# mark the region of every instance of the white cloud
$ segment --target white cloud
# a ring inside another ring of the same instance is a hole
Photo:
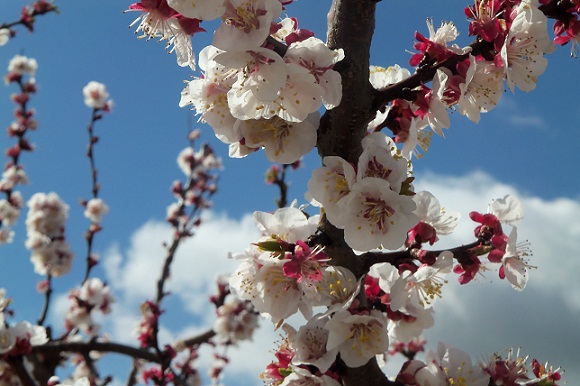
[[[516,126],[526,126],[526,128],[533,127],[541,128],[546,126],[546,122],[544,120],[541,116],[533,115],[525,115],[513,114],[509,116],[509,122]]]
[[[497,110],[501,110],[504,118],[512,124],[512,127],[529,129],[530,128],[537,128],[539,129],[547,127],[547,123],[541,115],[536,114],[537,111],[526,109],[526,106],[522,107],[516,98],[512,95],[507,94],[502,98],[502,102],[497,106]]]
[[[229,252],[240,252],[260,236],[250,214],[239,220],[232,219],[222,214],[209,213],[193,237],[185,241],[178,249],[171,270],[171,276],[166,289],[172,293],[165,299],[162,308],[166,311],[161,319],[160,342],[170,343],[199,334],[211,328],[215,313],[214,307],[209,302],[209,296],[216,293],[215,279],[219,275],[232,273],[240,263],[227,257]],[[116,340],[131,345],[137,344],[133,333],[140,319],[139,306],[144,300],[153,298],[156,293],[156,286],[165,254],[163,243],[171,239],[172,229],[166,222],[151,220],[133,233],[127,251],[121,251],[117,245],[110,247],[103,260],[108,282],[114,290],[116,301],[107,329]],[[249,386],[263,383],[256,377],[273,358],[271,354],[277,334],[269,322],[263,321],[261,330],[254,338],[254,344],[247,342],[241,343],[239,349],[229,349],[228,354],[231,360],[226,372],[228,380],[244,378]],[[212,350],[204,347],[200,361],[200,371],[205,371],[212,363]],[[247,358],[254,358],[250,363]]]
[[[450,236],[443,236],[438,249],[472,242],[474,223],[467,217],[470,211],[486,212],[490,200],[510,194],[520,197],[526,211],[524,220],[518,227],[520,238],[530,240],[534,254],[530,262],[540,268],[531,271],[528,286],[523,292],[515,292],[507,281],[498,280],[496,271],[488,271],[485,277],[464,286],[459,285],[454,275],[449,276],[450,283],[443,290],[443,298],[436,302],[436,326],[426,333],[432,348],[439,341],[444,341],[470,352],[475,359],[516,346],[522,346],[523,353],[565,368],[568,384],[578,383],[580,376],[577,366],[579,334],[577,324],[580,319],[580,282],[576,278],[580,260],[575,243],[580,237],[580,201],[566,198],[545,200],[522,193],[482,172],[474,172],[460,177],[425,174],[417,177],[416,190],[430,190],[447,209],[461,211],[463,215],[458,231]],[[165,304],[168,312],[164,317],[163,341],[169,342],[201,332],[212,324],[214,312],[206,300],[214,291],[213,282],[217,274],[231,272],[238,264],[226,258],[227,252],[241,251],[258,236],[250,215],[238,220],[212,214],[193,237],[178,251],[169,288],[175,296],[169,297]],[[136,231],[126,252],[113,247],[103,260],[109,280],[117,295],[118,302],[110,331],[114,336],[128,342],[127,331],[133,329],[138,318],[137,304],[154,293],[163,255],[162,240],[169,240],[170,228],[162,222],[150,221]],[[261,385],[256,377],[274,357],[272,353],[277,335],[269,321],[264,320],[252,343],[242,343],[239,348],[227,351],[232,363],[227,366],[225,384]],[[205,371],[211,360],[211,354],[206,350],[200,361],[200,371]],[[172,307],[183,307],[186,313],[171,312]]]
[[[426,333],[433,348],[438,340],[446,341],[479,357],[522,345],[523,353],[566,369],[565,377],[570,385],[580,382],[580,370],[578,366],[578,344],[580,337],[577,324],[580,319],[580,282],[577,278],[580,265],[580,254],[576,245],[580,237],[580,200],[565,198],[545,200],[522,193],[482,172],[475,172],[461,177],[452,177],[433,174],[420,175],[417,179],[416,190],[430,190],[448,210],[459,210],[464,214],[459,230],[450,237],[442,236],[443,247],[450,247],[468,243],[473,240],[474,223],[467,216],[470,211],[485,212],[490,201],[508,194],[516,195],[522,201],[525,212],[524,220],[518,226],[519,240],[530,240],[533,253],[530,263],[539,267],[531,271],[527,288],[522,292],[515,292],[506,281],[499,280],[496,270],[487,272],[485,277],[464,286],[458,284],[455,277],[450,276],[450,284],[443,288],[443,297],[435,304],[436,316],[435,327]]]

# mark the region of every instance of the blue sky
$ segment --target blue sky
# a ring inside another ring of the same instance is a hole
[[[177,107],[183,82],[195,74],[176,65],[174,55],[166,54],[163,43],[139,41],[128,27],[138,14],[122,12],[130,2],[106,0],[95,2],[69,0],[56,2],[62,12],[39,18],[34,35],[20,29],[17,38],[0,48],[0,69],[17,52],[38,59],[38,91],[29,104],[36,109],[40,128],[29,136],[38,150],[21,158],[32,183],[21,190],[26,198],[38,191],[55,191],[71,206],[66,234],[78,257],[72,274],[54,283],[61,294],[79,282],[85,248],[83,237],[88,225],[78,201],[90,196],[90,176],[85,151],[90,110],[84,106],[81,89],[92,79],[106,84],[115,105],[114,111],[97,124],[98,143],[96,154],[102,196],[112,209],[103,222],[104,231],[97,235],[96,246],[104,261],[100,271],[116,290],[119,306],[109,329],[114,336],[127,340],[127,329],[132,329],[139,303],[150,290],[143,275],[154,271],[160,244],[168,230],[163,223],[166,206],[171,202],[170,183],[181,176],[174,159],[186,143],[189,111]],[[497,108],[483,117],[477,126],[455,112],[445,138],[435,138],[427,157],[414,163],[418,188],[432,190],[448,209],[464,211],[463,229],[448,242],[450,246],[469,241],[468,210],[484,211],[489,200],[510,193],[520,195],[529,214],[520,234],[531,241],[538,270],[532,271],[529,288],[520,294],[496,279],[494,272],[468,288],[450,285],[438,309],[436,326],[428,335],[434,345],[439,338],[467,350],[476,357],[522,344],[524,352],[564,367],[569,384],[580,383],[577,321],[580,317],[580,287],[575,274],[580,262],[574,241],[580,239],[580,203],[578,105],[576,95],[578,61],[570,58],[567,45],[548,56],[549,66],[533,93],[506,92]],[[255,210],[275,210],[276,190],[263,184],[263,175],[269,164],[261,152],[240,160],[227,159],[227,147],[215,139],[209,127],[201,125],[203,136],[223,156],[224,166],[209,223],[180,253],[181,262],[174,275],[173,289],[176,295],[167,306],[184,307],[184,313],[168,313],[166,339],[203,329],[212,319],[202,304],[214,276],[236,268],[226,257],[227,252],[243,249],[256,234],[248,214]],[[372,64],[387,66],[397,63],[407,68],[415,30],[426,33],[425,19],[456,21],[462,34],[458,43],[468,45],[462,1],[391,0],[378,3],[376,32],[372,49]],[[34,288],[40,278],[34,274],[24,245],[24,213],[19,222],[14,245],[0,247],[0,257],[6,266],[0,273],[0,287],[7,288],[17,312],[15,320],[36,320],[42,303]],[[248,377],[269,363],[273,332],[265,329],[257,338],[259,348],[242,346],[230,372]],[[298,17],[302,27],[311,29],[324,40],[329,0],[299,0],[289,8],[289,15]],[[310,170],[320,164],[315,153],[306,157],[302,168],[290,174],[290,197],[302,202]],[[8,98],[15,88],[2,86],[0,93],[0,126],[9,126],[13,107]],[[25,1],[0,1],[0,19],[10,21],[16,18]],[[195,36],[194,48],[198,53],[211,39],[212,23],[207,24],[208,33]],[[12,145],[5,135],[0,137],[2,149]],[[67,308],[62,296],[54,305]],[[261,359],[247,363],[249,355]]]

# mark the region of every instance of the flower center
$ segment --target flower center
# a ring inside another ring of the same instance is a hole
[[[228,3],[223,19],[225,23],[233,26],[247,33],[260,27],[260,23],[258,16],[266,14],[266,10],[254,10],[254,3],[256,1],[249,0],[236,7],[229,2]]]
[[[379,198],[367,197],[363,204],[365,208],[363,211],[363,217],[368,220],[373,228],[377,229],[383,233],[386,233],[388,229],[388,225],[387,222],[390,217],[395,214],[395,210],[383,200]],[[390,224],[394,226],[394,222],[391,219]],[[370,232],[374,234],[374,230]]]

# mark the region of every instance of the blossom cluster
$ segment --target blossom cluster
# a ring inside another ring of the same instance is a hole
[[[241,263],[213,300],[217,316],[209,335],[214,347],[226,347],[251,338],[260,315],[268,317],[288,335],[261,377],[267,384],[340,386],[345,367],[357,368],[389,353],[406,352],[408,358],[395,380],[404,385],[555,385],[562,372],[534,359],[528,372],[525,358],[495,355],[483,364],[475,364],[465,352],[442,343],[422,361],[413,356],[423,349],[420,335],[433,324],[433,307],[452,271],[464,285],[489,267],[480,260],[483,255],[516,290],[522,290],[528,281],[528,243],[518,243],[516,223],[524,216],[519,201],[510,196],[492,201],[487,213],[471,212],[469,216],[476,224],[473,243],[448,250],[427,250],[455,229],[461,215],[445,210],[430,191],[414,192],[411,159],[427,149],[433,132],[441,136],[450,123],[448,110],[456,110],[475,122],[496,106],[505,88],[532,91],[548,63],[544,56],[555,48],[547,33],[547,15],[557,18],[555,44],[571,43],[574,52],[580,30],[578,1],[560,2],[556,11],[550,0],[477,0],[465,10],[475,42],[466,48],[454,44],[459,32],[453,23],[443,23],[437,29],[428,21],[429,36],[416,32],[415,52],[410,61],[416,74],[397,66],[386,68],[371,66],[369,83],[375,88],[373,107],[377,108],[374,120],[362,122],[359,133],[370,132],[360,143],[353,144],[356,161],[334,155],[323,157],[323,166],[315,170],[308,184],[307,201],[321,209],[321,215],[308,216],[302,207],[282,207],[274,213],[254,212],[254,220],[263,236],[234,257]],[[341,75],[334,68],[345,57],[342,49],[330,49],[309,30],[299,28],[296,18],[280,18],[292,0],[143,0],[130,6],[128,11],[141,12],[133,23],[140,38],[164,40],[180,66],[200,69],[200,76],[188,82],[181,94],[180,107],[191,107],[228,147],[231,157],[243,157],[262,148],[270,161],[294,166],[317,145],[321,109],[338,108],[343,95]],[[167,219],[174,231],[157,288],[157,297],[141,304],[142,319],[136,332],[143,354],[156,355],[156,366],[143,366],[136,361],[131,380],[139,370],[144,382],[202,384],[194,364],[197,356],[197,339],[161,346],[158,338],[165,282],[169,279],[171,261],[180,242],[202,223],[199,212],[212,206],[209,197],[217,191],[215,172],[222,164],[209,145],[193,148],[199,131],[190,134],[191,145],[178,154],[177,163],[187,179],[173,183],[171,190],[176,200],[167,210]],[[31,354],[32,347],[49,341],[43,324],[50,301],[51,279],[69,272],[73,256],[64,234],[68,208],[55,193],[36,193],[28,202],[27,241],[35,271],[48,277],[40,286],[46,290],[46,308],[36,327],[25,321],[11,326],[7,321],[9,300],[0,289],[0,384],[21,384],[9,360]],[[109,208],[99,196],[91,146],[99,139],[92,134],[92,124],[113,107],[105,86],[92,80],[83,90],[85,104],[93,110],[88,151],[93,177],[93,199],[81,201],[89,220],[87,270],[82,286],[71,291],[62,343],[81,340],[79,332],[92,336],[90,344],[98,342],[97,311],[107,315],[114,300],[106,283],[88,274],[96,260],[91,251],[92,239]],[[36,61],[19,55],[10,62],[6,83],[17,83],[21,90],[11,98],[19,106],[7,133],[19,141],[6,152],[10,160],[1,176],[0,191],[7,197],[0,200],[0,244],[11,240],[10,229],[25,201],[15,187],[28,181],[19,161],[20,152],[33,150],[24,134],[38,126],[26,103],[36,90],[34,78]],[[96,353],[71,357],[76,369],[70,381],[51,377],[48,386],[93,384],[98,376],[92,362]],[[212,44],[201,50],[197,64],[190,37],[203,30],[201,22],[218,19]],[[56,10],[53,5],[41,0],[23,9],[20,23],[32,30],[35,15]],[[211,378],[217,384],[228,357],[216,353]],[[392,98],[380,96],[411,77],[421,79]],[[300,311],[306,322],[296,330],[284,321]],[[280,168],[271,168],[266,180],[282,184]],[[15,34],[11,28],[0,28],[0,46]],[[385,127],[393,132],[394,140],[379,131]],[[339,243],[327,228],[345,237]]]
[[[292,207],[277,210],[274,214],[256,212],[253,217],[264,236],[243,253],[233,256],[241,261],[240,268],[230,277],[230,286],[240,298],[249,300],[259,312],[270,317],[274,323],[282,324],[283,320],[300,311],[309,322],[289,335],[284,364],[273,365],[263,376],[273,382],[288,382],[295,377],[315,378],[316,373],[309,370],[314,365],[330,385],[335,383],[332,368],[338,355],[350,367],[361,366],[376,355],[387,352],[391,340],[407,341],[434,323],[430,311],[426,311],[442,284],[442,275],[451,270],[452,258],[450,253],[444,253],[432,265],[419,268],[415,274],[404,273],[400,275],[395,267],[389,264],[373,267],[377,285],[382,277],[386,291],[391,293],[393,309],[387,311],[386,305],[367,307],[360,305],[356,297],[361,287],[361,281],[347,268],[327,264],[330,258],[320,245],[309,245],[315,236],[319,216],[308,217],[299,209]],[[380,303],[378,290],[374,292],[365,285],[368,299]],[[326,312],[313,315],[314,307],[327,307]],[[373,280],[370,275],[365,281]],[[284,380],[291,373],[291,378]],[[280,351],[278,357],[282,361]]]
[[[478,224],[474,232],[476,241],[468,246],[452,250],[432,251],[423,248],[439,242],[439,236],[452,233],[458,224],[460,213],[443,209],[436,198],[429,192],[422,191],[408,197],[412,205],[408,212],[415,219],[404,227],[397,245],[406,247],[406,252],[398,259],[371,265],[366,275],[359,279],[347,268],[328,264],[333,259],[319,243],[318,228],[319,216],[308,216],[297,207],[280,208],[274,213],[255,212],[254,219],[263,236],[243,253],[233,256],[241,261],[239,268],[230,278],[229,284],[235,295],[252,303],[256,310],[280,326],[286,319],[300,311],[307,321],[298,331],[284,324],[288,336],[276,354],[278,361],[271,364],[262,376],[269,384],[284,385],[299,381],[334,386],[339,378],[335,369],[337,357],[349,367],[361,367],[375,356],[387,353],[391,347],[410,344],[434,323],[433,306],[447,281],[446,275],[452,272],[458,274],[461,285],[470,281],[485,268],[478,256],[487,255],[490,264],[500,263],[500,277],[508,280],[516,290],[521,290],[526,285],[528,264],[523,258],[529,251],[526,246],[516,245],[516,223],[523,218],[522,204],[515,197],[509,196],[492,201],[486,214],[471,212],[470,217]],[[347,188],[366,179],[384,181],[379,178],[366,176],[357,180],[357,174],[365,175],[374,167],[374,175],[401,176],[397,186],[399,191],[407,174],[405,158],[401,157],[401,168],[397,173],[395,158],[385,161],[376,154],[394,154],[384,148],[373,156],[363,155],[357,169],[338,157],[327,157],[319,175],[311,181],[313,196],[324,203],[325,213],[331,222],[343,221],[347,243],[346,227],[356,219],[340,220],[348,209],[338,210],[351,191]],[[442,345],[436,353],[429,353],[427,362],[413,361],[404,366],[399,376],[408,379],[413,378],[417,385],[448,384],[461,377],[475,384],[487,385],[491,374],[480,365],[472,363],[464,352]],[[379,132],[364,139],[366,152],[373,140],[388,141],[389,149],[395,145]],[[512,225],[510,236],[504,235],[502,225]],[[326,312],[314,314],[321,306],[326,308]],[[360,294],[364,294],[365,304],[361,303]],[[374,247],[369,244],[364,251]]]
[[[473,363],[468,354],[457,348],[440,343],[435,351],[428,351],[425,361],[413,359],[406,362],[397,377],[397,381],[406,385],[419,385],[442,386],[460,384],[477,386],[498,385],[525,385],[529,386],[554,385],[561,379],[561,370],[540,364],[535,358],[531,362],[531,373],[526,366],[527,357],[521,358],[518,351],[513,359],[514,350],[509,350],[506,358],[496,354],[482,363]]]
[[[184,182],[176,180],[171,187],[171,191],[176,199],[167,209],[167,214],[166,219],[175,229],[177,234],[185,236],[190,234],[192,228],[201,224],[201,220],[198,215],[200,211],[211,207],[211,202],[209,199],[217,190],[215,171],[221,169],[221,159],[217,157],[214,151],[208,144],[204,144],[196,151],[193,146],[194,141],[199,138],[200,132],[196,130],[190,134],[190,138],[192,145],[182,150],[177,157],[177,164],[186,177]]]
[[[254,332],[258,326],[259,319],[259,315],[254,309],[250,301],[241,299],[231,292],[226,277],[220,277],[218,281],[219,295],[209,298],[216,306],[216,319],[213,324],[213,331],[216,333],[215,342],[224,345],[234,345],[238,342],[244,340],[251,340]]]
[[[65,318],[65,328],[68,333],[81,331],[88,335],[97,337],[99,331],[99,326],[93,318],[95,311],[99,311],[103,314],[109,314],[111,310],[110,306],[114,301],[110,287],[97,278],[90,278],[82,284],[80,288],[72,290],[69,295],[71,302]]]
[[[0,289],[0,382],[4,384],[19,384],[19,379],[17,374],[11,370],[10,366],[6,362],[8,358],[29,354],[34,346],[42,345],[48,341],[47,333],[43,326],[33,325],[27,321],[21,321],[13,325],[8,324],[7,317],[12,316],[12,311],[8,309],[12,299],[6,297],[6,290],[3,288]]]
[[[459,282],[464,284],[470,281],[482,270],[486,269],[477,256],[486,253],[490,264],[500,264],[499,275],[501,279],[507,279],[513,288],[519,291],[523,290],[528,280],[528,268],[535,268],[529,264],[526,257],[532,254],[528,242],[517,243],[517,224],[523,217],[523,208],[521,203],[517,198],[508,195],[500,199],[493,200],[489,206],[486,214],[475,212],[470,212],[470,218],[479,224],[474,231],[474,235],[480,243],[471,253],[464,254],[457,258],[459,264],[454,267],[454,272],[460,274]],[[508,235],[504,233],[502,224],[511,226],[511,230]]]
[[[328,156],[323,159],[324,166],[313,171],[308,187],[307,197],[313,197],[312,204],[323,207],[329,221],[335,226],[344,230],[345,240],[350,247],[359,251],[368,251],[375,248],[397,249],[404,243],[407,231],[417,223],[418,219],[414,212],[416,205],[412,198],[413,192],[410,183],[410,162],[400,154],[392,140],[383,133],[378,132],[366,136],[362,142],[363,151],[355,167],[339,156]]]
[[[16,190],[17,185],[28,184],[28,178],[22,166],[19,162],[21,153],[33,150],[33,146],[26,137],[26,132],[37,129],[37,122],[34,116],[34,110],[28,108],[29,97],[36,93],[35,75],[38,67],[37,60],[20,55],[16,55],[9,61],[8,72],[5,77],[5,84],[17,84],[21,92],[12,94],[11,99],[17,106],[14,112],[15,119],[7,129],[8,137],[16,139],[16,143],[6,150],[6,155],[10,158],[5,167],[0,180],[0,192],[4,193],[5,198],[0,198],[0,244],[8,243],[12,241],[14,233],[10,228],[16,221],[24,205],[24,201],[20,192]]]
[[[74,255],[65,237],[65,222],[68,216],[68,207],[55,192],[47,193],[37,193],[32,196],[27,204],[29,208],[26,220],[27,234],[26,247],[32,251],[31,262],[33,263],[35,272],[41,275],[49,275],[53,277],[61,276],[69,272]]]
[[[37,0],[30,6],[24,6],[21,11],[19,20],[13,23],[3,24],[0,25],[0,46],[6,45],[10,39],[16,35],[15,25],[22,25],[30,31],[34,30],[35,17],[38,15],[42,15],[51,12],[57,12],[57,7],[53,4],[45,0]]]
[[[466,8],[465,12],[470,20],[469,34],[476,37],[476,43],[463,48],[451,43],[455,41],[459,33],[454,23],[443,22],[437,30],[428,19],[429,37],[416,32],[415,37],[417,41],[414,47],[418,52],[411,57],[410,64],[417,67],[417,71],[432,66],[437,68],[431,88],[423,84],[415,89],[409,99],[397,99],[377,112],[377,116],[369,126],[370,130],[379,130],[386,126],[394,133],[396,142],[405,144],[403,153],[410,157],[418,146],[426,152],[430,141],[430,135],[424,128],[429,127],[436,133],[442,136],[442,129],[450,126],[448,109],[454,109],[476,123],[480,120],[480,113],[492,110],[501,98],[505,85],[514,93],[515,87],[526,92],[534,90],[539,76],[544,72],[547,66],[547,60],[544,56],[554,50],[554,45],[548,35],[547,17],[540,9],[539,0],[505,1],[476,0],[474,5]],[[411,76],[409,71],[396,66],[388,68],[374,67],[371,71],[371,82],[377,90],[384,90],[393,84]]]
[[[176,48],[179,63],[193,65],[193,54],[188,34],[199,30],[186,30],[174,26],[186,20],[197,26],[200,20],[209,20],[221,17],[222,22],[215,32],[212,44],[201,51],[199,65],[203,76],[190,81],[182,93],[181,106],[192,106],[213,129],[217,137],[229,146],[231,157],[242,157],[263,147],[270,161],[291,164],[313,149],[316,144],[316,132],[319,122],[319,110],[323,104],[328,109],[339,105],[342,93],[340,76],[332,67],[345,56],[341,50],[331,50],[310,31],[299,29],[296,19],[288,18],[278,21],[283,8],[280,0],[228,0],[206,3],[169,0],[133,4],[130,9],[144,12],[137,30],[169,42]]]

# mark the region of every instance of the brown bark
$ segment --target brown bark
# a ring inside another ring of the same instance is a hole
[[[332,49],[343,48],[346,57],[333,68],[341,74],[343,94],[340,105],[326,112],[322,119],[318,134],[318,151],[320,156],[338,155],[350,162],[355,164],[362,150],[361,141],[365,135],[368,122],[374,117],[373,101],[374,93],[369,81],[370,49],[375,22],[376,0],[334,0],[328,18],[328,27],[327,46]],[[324,217],[319,227],[330,240],[326,250],[332,258],[332,264],[347,267],[359,277],[365,273],[362,259],[354,254],[344,241],[343,231],[335,228]],[[342,367],[341,375],[345,386],[366,385],[376,386],[393,384],[386,378],[374,359],[363,366],[356,368]]]
[[[328,16],[328,27],[327,46],[332,49],[344,49],[345,58],[333,68],[341,74],[343,94],[340,105],[324,114],[318,132],[317,148],[320,156],[338,155],[352,163],[356,162],[362,150],[361,141],[365,134],[367,125],[372,118],[373,89],[369,81],[370,47],[374,30],[376,1],[371,0],[334,0]],[[335,228],[324,218],[320,225],[321,229],[330,240],[327,251],[332,258],[332,264],[347,267],[358,276],[362,274],[360,261],[344,241],[343,231]]]

